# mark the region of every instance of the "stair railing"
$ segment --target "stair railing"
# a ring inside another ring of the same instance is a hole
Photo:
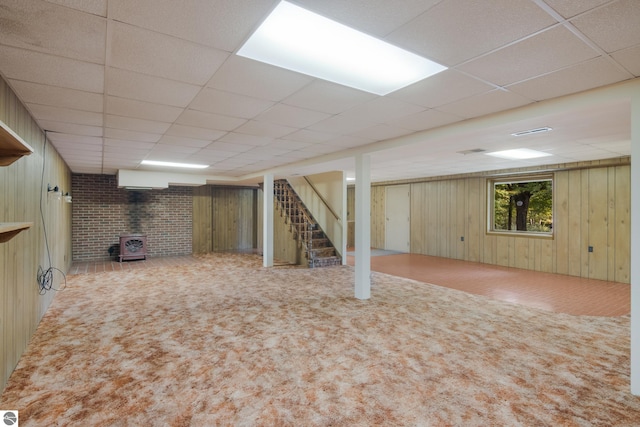
[[[304,247],[308,260],[312,262],[313,252],[313,227],[315,222],[307,211],[299,197],[285,180],[274,181],[274,189],[280,193],[275,196],[286,216],[290,222],[290,227],[294,229],[296,234],[300,237],[299,241]],[[294,216],[297,220],[294,222]]]

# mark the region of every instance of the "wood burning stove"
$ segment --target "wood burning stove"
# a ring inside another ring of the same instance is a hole
[[[132,234],[130,235],[120,235],[120,253],[119,255],[120,261],[127,260],[146,259],[147,251],[147,235]]]

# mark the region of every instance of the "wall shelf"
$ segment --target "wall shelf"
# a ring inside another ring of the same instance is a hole
[[[0,120],[0,166],[7,166],[24,156],[29,155],[34,151],[26,142],[3,122]]]
[[[34,224],[31,222],[14,222],[12,223],[0,223],[0,243],[6,242],[8,241],[20,232],[31,227]]]

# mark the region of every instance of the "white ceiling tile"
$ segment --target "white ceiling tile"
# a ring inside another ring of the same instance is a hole
[[[611,0],[545,0],[546,3],[565,18],[570,18],[584,12],[606,3]]]
[[[331,115],[324,113],[282,104],[278,104],[259,115],[255,120],[263,121],[291,127],[302,128],[306,127],[327,118]]]
[[[173,124],[166,133],[166,135],[172,136],[189,138],[212,141],[217,139],[221,137],[226,134],[226,131],[222,131],[178,124]]]
[[[346,117],[342,115],[337,115],[324,120],[309,127],[309,130],[333,134],[349,134],[365,128],[375,124],[375,121],[364,120],[361,118],[356,119],[352,117]]]
[[[26,1],[13,1],[10,7],[7,6],[0,8],[0,22],[2,22],[2,44],[30,50],[98,64],[104,64],[105,56],[106,20],[98,16],[86,14],[76,10],[46,2]]]
[[[45,0],[49,2],[60,5],[77,10],[99,16],[106,17],[107,15],[107,0]]]
[[[104,68],[100,65],[16,48],[0,45],[0,67],[5,78],[38,83],[96,93],[102,93],[104,84]]]
[[[385,124],[379,124],[353,133],[352,136],[355,136],[369,139],[377,141],[395,138],[408,134],[412,133],[414,132],[405,128],[400,128],[393,126]]]
[[[59,153],[64,154],[66,159],[67,155],[76,156],[76,157],[85,155],[88,153],[96,154],[94,153],[102,153],[103,148],[101,144],[88,144],[80,146],[75,142],[59,141],[52,141],[53,145],[55,146]]]
[[[176,37],[225,50],[230,52],[236,49],[239,43],[248,37],[251,31],[266,15],[274,5],[273,0],[248,0],[236,1],[202,0],[183,2],[177,2],[173,0],[109,0],[109,15],[114,19],[158,32],[169,34]]]
[[[466,0],[444,0],[424,13],[389,35],[386,39],[446,66],[453,66],[519,39],[556,23],[554,19],[530,0],[494,0],[490,2],[470,2]]]
[[[133,99],[148,102],[180,107],[187,107],[196,95],[202,89],[198,86],[166,79],[137,73],[130,71],[113,68],[107,68],[107,78],[106,93],[117,97]]]
[[[105,128],[104,135],[105,137],[115,139],[136,141],[147,142],[157,142],[161,138],[161,134],[154,133],[140,132],[122,129]]]
[[[147,149],[130,148],[118,146],[119,147],[109,146],[104,146],[104,157],[111,159],[142,159],[148,154],[149,150]]]
[[[571,22],[572,24],[604,50],[609,53],[633,46],[637,45],[640,40],[640,8],[637,0],[620,0],[611,3],[590,13],[585,14],[575,18]],[[616,30],[612,32],[612,26],[616,26]]]
[[[274,105],[274,102],[209,88],[204,88],[198,95],[189,106],[189,108],[201,111],[229,116],[249,119],[254,117]]]
[[[171,145],[178,146],[185,146],[190,147],[203,148],[211,144],[212,140],[193,139],[193,138],[180,137],[165,135],[158,141],[160,145],[161,144]]]
[[[284,104],[305,108],[330,114],[337,114],[362,103],[374,99],[377,95],[351,88],[327,81],[317,80],[283,100]]]
[[[236,133],[242,133],[251,135],[268,137],[273,138],[280,138],[297,130],[296,128],[259,121],[251,120],[236,129]]]
[[[344,149],[362,146],[375,142],[373,139],[355,136],[340,136],[326,143],[340,149]]]
[[[256,145],[251,145],[245,144],[235,143],[220,141],[216,141],[208,145],[208,149],[218,150],[230,152],[234,152],[239,153],[248,151],[254,148]]]
[[[104,99],[102,94],[87,92],[64,88],[17,80],[10,80],[9,83],[24,103],[30,103],[95,112],[103,112]]]
[[[303,129],[298,131],[294,132],[283,137],[283,139],[312,143],[318,143],[322,142],[327,141],[336,137],[338,135],[330,133],[317,131],[307,129]]]
[[[165,122],[172,122],[176,120],[183,110],[182,108],[178,107],[156,104],[130,99],[111,96],[107,96],[106,103],[106,113],[114,115],[125,116],[137,118]]]
[[[268,146],[257,147],[249,152],[242,153],[240,156],[244,158],[260,160],[260,162],[268,161],[268,160],[292,150],[290,150],[283,148],[277,148]]]
[[[61,143],[81,148],[87,146],[101,146],[103,143],[103,137],[95,137],[80,135],[69,134],[59,133],[48,133],[47,136],[50,140],[56,143],[56,144]]]
[[[429,129],[453,123],[461,120],[461,117],[446,113],[434,109],[430,109],[425,111],[388,121],[387,124],[416,131]]]
[[[149,142],[134,141],[128,140],[120,140],[108,138],[105,138],[104,145],[106,147],[111,147],[127,149],[142,150],[150,150],[157,144]]]
[[[93,126],[103,126],[103,117],[102,113],[89,112],[85,111],[62,108],[36,104],[25,104],[29,110],[37,120],[53,121],[70,123]]]
[[[281,156],[291,160],[292,161],[297,161],[301,160],[308,159],[318,156],[318,154],[307,151],[304,149],[300,149],[302,150],[296,150],[288,152],[285,154]]]
[[[626,49],[618,51],[612,54],[612,57],[627,70],[632,73],[636,77],[640,77],[640,44],[631,48]]]
[[[474,78],[454,70],[448,70],[401,89],[386,96],[390,97],[400,99],[410,103],[427,107],[433,108],[450,103],[457,100],[493,89],[495,87],[485,83]]]
[[[150,152],[149,156],[156,158],[158,154],[170,154],[174,153],[185,154],[193,154],[200,151],[202,148],[189,146],[168,144],[157,144]]]
[[[38,120],[38,124],[43,130],[68,134],[102,137],[103,135],[103,131],[102,127],[81,125],[68,123],[43,120]]]
[[[265,145],[273,141],[274,137],[263,135],[254,135],[234,132],[230,132],[219,139],[219,141],[233,144],[237,143],[246,145],[259,146]]]
[[[380,97],[352,108],[340,114],[341,117],[356,120],[367,121],[371,123],[382,123],[392,119],[424,111],[425,107],[389,97]]]
[[[265,146],[266,147],[271,147],[279,149],[285,149],[290,151],[299,150],[303,149],[311,145],[311,143],[292,140],[278,139]]]
[[[558,96],[574,93],[625,80],[631,76],[622,71],[607,60],[603,58],[597,58],[568,68],[530,80],[506,87],[512,91],[518,93],[528,98],[533,99],[538,101]]]
[[[179,124],[204,128],[222,131],[230,131],[235,129],[247,121],[244,119],[237,118],[193,110],[185,110],[175,122]]]
[[[228,56],[228,53],[173,37],[114,21],[112,35],[110,57],[110,63],[113,67],[197,85],[204,85]]]
[[[467,118],[472,118],[523,106],[533,102],[532,100],[521,95],[505,90],[496,89],[485,93],[476,95],[439,107],[438,110],[457,116]]]
[[[599,56],[597,52],[579,39],[572,33],[564,27],[558,26],[532,37],[460,66],[459,69],[500,86],[504,86],[558,70],[584,61]]]
[[[207,86],[225,91],[237,93],[266,100],[279,101],[287,97],[312,81],[311,77],[234,55],[230,57],[218,70]]]
[[[210,149],[206,148],[208,149],[203,149],[198,151],[196,156],[190,157],[195,159],[193,160],[202,159],[199,161],[203,161],[214,163],[237,155],[239,153],[235,152],[215,149]]]
[[[305,148],[305,151],[318,155],[331,153],[339,150],[339,148],[334,145],[323,143],[314,143]]]
[[[170,123],[166,123],[121,116],[109,115],[105,115],[105,127],[118,129],[129,130],[138,132],[162,134],[170,127]]]

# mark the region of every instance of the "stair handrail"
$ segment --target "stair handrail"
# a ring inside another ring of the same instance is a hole
[[[340,217],[332,208],[328,202],[311,181],[307,176],[303,176],[304,179],[312,189],[324,205],[339,223],[340,221]]]

